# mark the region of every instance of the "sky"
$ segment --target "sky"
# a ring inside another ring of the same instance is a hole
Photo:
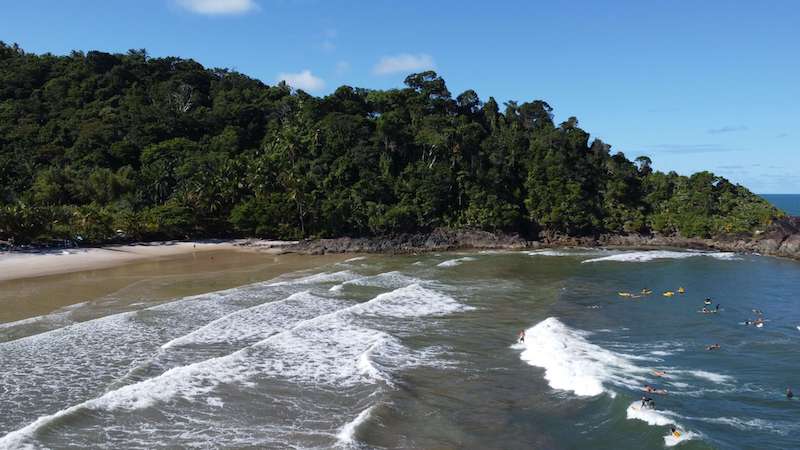
[[[472,88],[485,100],[492,96],[499,102],[545,100],[553,107],[557,122],[576,115],[581,127],[631,158],[647,154],[658,170],[687,174],[707,169],[761,193],[800,193],[800,5],[796,0],[737,1],[733,0],[528,1],[376,0],[29,0],[6,2],[0,14],[0,39],[34,53],[68,54],[71,50],[121,52],[144,47],[152,57],[175,56],[194,59],[208,67],[230,68],[272,84],[280,80],[317,95],[325,95],[341,85],[375,88],[401,87],[407,74],[433,68],[444,78],[453,96]]]

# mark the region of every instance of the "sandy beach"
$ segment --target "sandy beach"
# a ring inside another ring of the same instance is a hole
[[[190,242],[148,244],[86,249],[71,249],[63,253],[0,253],[0,324],[21,320],[46,314],[81,303],[97,305],[97,315],[103,315],[124,310],[134,303],[157,303],[180,297],[205,293],[272,279],[285,273],[312,268],[345,259],[345,255],[316,256],[292,254],[280,254],[280,242],[258,241],[257,249],[240,241],[229,241],[220,243]],[[90,316],[95,313],[93,308],[84,308]]]
[[[28,278],[106,268],[152,259],[166,258],[195,253],[224,250],[233,251],[257,251],[249,244],[253,241],[232,240],[219,242],[161,242],[78,249],[50,250],[38,252],[0,252],[0,281]],[[258,251],[269,254],[280,252],[280,247],[290,243],[285,241],[258,241]]]

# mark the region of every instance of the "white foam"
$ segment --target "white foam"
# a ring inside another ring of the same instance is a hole
[[[595,256],[604,252],[598,249],[596,250],[573,250],[565,249],[561,250],[555,249],[543,249],[541,250],[536,250],[527,252],[528,255],[533,256],[565,257],[576,256]]]
[[[348,270],[333,272],[324,272],[293,279],[273,282],[266,285],[271,287],[274,286],[299,285],[306,284],[320,284],[344,281],[359,277],[356,274]]]
[[[209,397],[206,399],[206,403],[210,406],[220,408],[224,407],[224,403],[220,398],[216,397]]]
[[[421,280],[404,274],[398,271],[390,271],[371,276],[358,277],[333,286],[329,290],[333,292],[341,291],[344,287],[349,285],[358,286],[367,286],[376,287],[395,288],[421,282]]]
[[[695,377],[704,379],[720,384],[729,383],[735,379],[730,376],[715,373],[702,370],[692,370],[688,371],[683,371],[680,373],[687,373]]]
[[[188,400],[211,393],[219,384],[241,383],[248,385],[254,377],[278,377],[299,384],[307,383],[317,386],[329,386],[338,389],[362,383],[376,383],[386,381],[392,369],[410,366],[418,363],[418,358],[394,337],[383,332],[355,325],[355,319],[381,315],[396,318],[408,318],[444,314],[466,308],[449,297],[415,284],[376,296],[371,300],[302,321],[290,328],[228,355],[170,369],[158,376],[107,392],[103,395],[40,418],[28,425],[0,439],[0,448],[21,445],[41,427],[53,421],[81,410],[139,410],[180,396]]]
[[[657,351],[651,351],[650,354],[656,356],[668,356],[673,354],[672,352],[656,350]]]
[[[572,391],[579,396],[594,396],[606,392],[615,395],[603,385],[606,383],[635,388],[646,382],[645,376],[650,373],[648,369],[641,368],[632,363],[630,357],[612,352],[589,342],[586,338],[588,333],[568,327],[556,319],[551,317],[543,321],[526,331],[525,343],[515,346],[524,348],[520,358],[531,365],[545,369],[545,378],[553,389]]]
[[[337,436],[337,438],[340,444],[352,444],[356,441],[355,434],[359,426],[361,426],[370,416],[375,406],[370,406],[370,407],[360,412],[357,417],[343,426]]]
[[[700,435],[691,431],[683,430],[680,424],[674,419],[683,417],[669,410],[642,408],[640,401],[634,401],[628,407],[626,411],[626,416],[628,420],[639,420],[644,422],[651,426],[675,426],[680,433],[680,437],[675,437],[671,432],[664,436],[664,441],[666,446],[673,446],[685,441],[691,440],[700,437]]]
[[[213,321],[202,327],[197,329],[190,333],[172,340],[162,345],[161,349],[165,350],[173,347],[189,345],[223,343],[233,343],[250,340],[258,341],[309,318],[329,313],[346,305],[340,301],[336,301],[312,295],[306,290],[292,295],[284,299],[239,310]]]
[[[777,422],[760,419],[745,419],[733,417],[717,417],[715,418],[696,418],[697,420],[726,425],[742,430],[762,430],[784,436],[797,432],[800,428],[796,423],[787,424],[787,423],[778,424]]]
[[[436,265],[439,267],[452,267],[460,265],[464,262],[474,261],[477,259],[473,257],[464,257],[460,258],[448,260],[447,260]]]
[[[675,416],[675,414],[669,411],[646,408],[641,408],[641,401],[635,401],[629,405],[626,411],[627,420],[640,420],[645,422],[652,426],[663,426],[670,425],[675,423],[674,419],[669,416]]]
[[[345,260],[346,263],[358,261],[365,260],[368,258],[365,256],[358,256],[360,257],[356,257]]]
[[[692,252],[664,251],[661,250],[657,251],[644,251],[628,252],[590,259],[582,261],[582,263],[607,262],[645,262],[664,259],[683,259],[693,257],[703,256],[710,257],[721,260],[737,260],[741,259],[737,254],[728,252]]]
[[[699,434],[689,431],[681,431],[680,437],[674,437],[671,433],[664,436],[664,441],[666,446],[671,447],[679,444],[686,441],[695,439],[700,438]]]

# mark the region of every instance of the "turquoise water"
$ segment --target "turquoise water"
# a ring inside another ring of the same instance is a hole
[[[800,263],[782,259],[725,253],[653,251],[547,250],[531,252],[484,252],[400,257],[370,256],[291,274],[274,281],[180,299],[157,306],[145,304],[127,313],[103,315],[109,304],[81,305],[51,315],[0,326],[0,448],[171,448],[204,447],[267,448],[614,449],[680,448],[763,449],[797,448],[800,425],[800,399],[788,400],[783,393],[788,385],[800,392]],[[637,410],[642,387],[649,382],[668,393],[655,396],[655,410]],[[700,314],[705,296],[721,306],[718,314]],[[764,328],[743,325],[756,316],[752,309],[764,311]],[[631,299],[618,296],[619,291],[636,292],[646,287],[654,294]],[[680,287],[688,292],[667,298],[659,294]],[[683,432],[679,442],[669,437],[670,425]],[[526,329],[525,343],[514,343],[520,329]],[[707,352],[706,346],[717,343],[721,349]]]
[[[793,216],[800,216],[800,194],[762,194],[761,196],[780,209]]]

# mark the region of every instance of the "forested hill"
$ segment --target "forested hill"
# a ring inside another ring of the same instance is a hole
[[[66,238],[94,242],[127,239],[250,236],[283,238],[381,235],[446,227],[519,232],[531,237],[541,233],[577,235],[646,232],[700,236],[752,232],[780,213],[744,188],[705,171],[687,177],[653,171],[647,156],[630,160],[580,128],[575,117],[556,125],[550,105],[541,100],[500,105],[491,97],[484,102],[471,89],[454,97],[434,71],[410,75],[402,89],[372,90],[342,86],[326,97],[314,97],[283,85],[271,86],[228,69],[207,69],[190,59],[149,57],[143,49],[120,54],[74,52],[68,56],[36,55],[0,42],[0,239],[24,242]]]

